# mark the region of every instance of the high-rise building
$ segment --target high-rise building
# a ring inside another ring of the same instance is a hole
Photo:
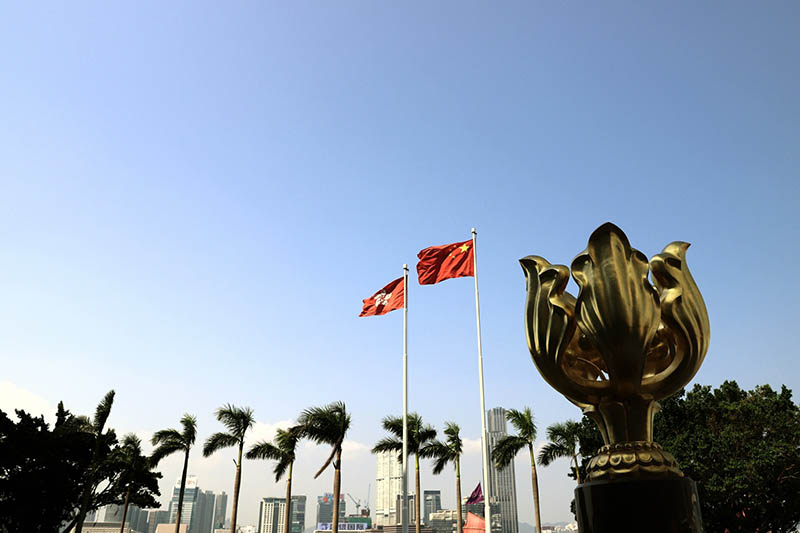
[[[259,507],[259,522],[257,528],[257,533],[284,533],[285,503],[285,498],[263,498]],[[303,533],[305,526],[305,513],[306,495],[296,495],[291,497],[291,520],[290,531],[293,533]]]
[[[490,501],[497,501],[502,529],[502,533],[518,533],[518,519],[514,462],[512,458],[511,463],[504,468],[500,469],[490,462],[489,467],[489,493]],[[507,435],[506,426],[506,411],[501,406],[488,410],[487,414],[488,446],[490,455],[498,442]]]
[[[181,512],[181,524],[186,524],[188,533],[208,533],[212,530],[215,507],[215,496],[213,492],[201,490],[198,485],[196,475],[187,476],[183,499],[183,506]],[[177,518],[177,513],[180,490],[180,479],[178,479],[173,490],[173,495],[169,507],[169,518],[167,522],[174,524]]]
[[[211,491],[204,491],[200,490],[198,494],[198,500],[194,510],[194,515],[190,529],[190,533],[210,533],[213,525],[213,517],[215,506],[215,494]]]
[[[159,524],[167,524],[169,520],[169,510],[152,510],[148,512],[147,523],[148,524],[147,531],[149,533],[155,533],[156,529]]]
[[[305,529],[306,495],[296,495],[291,497],[292,504],[291,513],[291,520],[290,533],[304,533]]]
[[[423,516],[423,523],[429,526],[430,514],[441,510],[441,490],[426,490],[422,492],[424,496],[423,503],[424,507]]]
[[[416,511],[415,494],[408,494],[408,503],[407,501],[408,509],[408,524],[415,524],[416,520]],[[396,509],[402,509],[402,494],[399,494],[396,499]],[[392,525],[402,524],[402,517],[400,513],[397,513],[396,517],[397,523]]]
[[[109,504],[88,515],[86,522],[116,523],[121,526],[124,510],[123,505]],[[129,505],[125,518],[125,522],[132,531],[147,533],[147,512],[135,505]]]
[[[257,529],[257,533],[282,533],[284,529],[285,498],[263,498],[259,506],[259,520]]]
[[[333,514],[334,499],[332,493],[325,493],[325,494],[317,498],[317,508],[316,510],[317,524],[332,522]],[[345,516],[346,512],[346,504],[344,495],[342,494],[339,501],[339,517],[341,518]]]
[[[187,476],[183,497],[180,524],[186,524],[189,531],[191,532],[191,527],[193,511],[198,499],[199,491],[197,484],[197,477],[193,475]],[[175,524],[177,517],[178,504],[180,495],[180,480],[179,478],[173,490],[173,495],[169,505],[169,518],[168,523]]]
[[[213,524],[214,529],[221,528],[225,526],[226,515],[227,505],[227,495],[224,491],[216,495],[215,502],[215,506]]]
[[[377,454],[376,495],[375,526],[393,525],[401,522],[400,514],[401,510],[396,509],[397,497],[402,494],[402,464],[396,452],[383,452]]]

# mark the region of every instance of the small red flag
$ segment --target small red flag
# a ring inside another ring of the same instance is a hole
[[[383,315],[391,311],[404,308],[404,287],[403,278],[401,277],[389,283],[382,289],[369,298],[363,300],[363,309],[359,316],[372,316]]]
[[[418,278],[421,285],[438,283],[447,279],[474,276],[474,259],[473,240],[432,247],[424,249],[418,253],[419,261],[417,265]]]

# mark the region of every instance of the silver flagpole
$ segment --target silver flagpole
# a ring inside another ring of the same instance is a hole
[[[473,258],[477,330],[478,361],[480,396],[481,420],[481,434],[483,477],[483,487],[485,530],[486,533],[491,533],[491,514],[489,498],[488,467],[488,448],[486,424],[486,412],[484,392],[484,383],[482,350],[478,282],[476,238],[477,233],[475,228],[472,228]]]
[[[403,266],[403,282],[404,296],[403,319],[403,433],[402,438],[403,442],[402,457],[402,506],[401,513],[402,533],[408,533],[408,515],[407,468],[408,446],[408,428],[407,415],[408,411],[407,400],[408,385],[407,378],[407,322],[408,300],[408,267],[406,263]]]

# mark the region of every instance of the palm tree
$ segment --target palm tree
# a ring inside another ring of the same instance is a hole
[[[151,456],[150,460],[154,467],[164,458],[176,452],[184,452],[184,462],[179,493],[179,498],[176,516],[175,533],[179,533],[183,503],[190,449],[195,444],[197,429],[197,421],[195,416],[185,414],[181,420],[183,430],[169,429],[161,430],[155,433],[151,440],[152,445],[156,447]]]
[[[531,408],[526,406],[522,411],[511,409],[506,411],[506,418],[517,431],[518,435],[507,435],[499,440],[492,451],[492,458],[498,469],[507,467],[520,450],[527,447],[530,457],[534,508],[537,533],[542,531],[541,526],[539,497],[538,482],[534,452],[534,446],[537,430]]]
[[[253,411],[250,407],[240,408],[227,404],[216,411],[216,418],[227,428],[228,432],[217,432],[210,436],[204,444],[203,454],[206,458],[219,450],[230,447],[238,446],[238,459],[235,463],[236,467],[231,524],[231,533],[236,533],[237,513],[241,475],[242,457],[246,431],[251,428],[255,422]]]
[[[125,523],[128,509],[132,496],[135,502],[141,489],[147,488],[147,481],[152,480],[151,483],[156,483],[161,474],[152,474],[151,469],[151,462],[147,457],[142,455],[141,440],[133,433],[125,435],[120,451],[123,469],[121,482],[125,489],[125,495],[120,533],[124,533]]]
[[[96,407],[94,418],[79,417],[78,422],[82,430],[92,435],[94,442],[93,452],[89,470],[86,474],[86,483],[81,498],[79,510],[76,520],[75,533],[81,533],[84,521],[90,505],[92,496],[100,480],[96,479],[98,475],[97,471],[100,466],[100,455],[104,443],[117,442],[112,430],[104,432],[106,423],[109,417],[116,391],[110,390]]]
[[[346,409],[345,403],[339,401],[320,407],[314,407],[304,410],[298,419],[299,430],[302,437],[307,438],[319,444],[329,444],[332,448],[331,453],[314,477],[318,478],[331,463],[334,469],[334,501],[332,533],[338,533],[341,477],[341,466],[342,446],[351,422],[351,418]]]
[[[550,442],[543,447],[538,458],[540,464],[546,466],[550,464],[555,460],[562,457],[571,459],[577,483],[582,483],[579,469],[578,452],[580,429],[580,423],[570,420],[565,422],[553,424],[547,428],[547,435]]]
[[[294,462],[296,457],[296,448],[300,438],[300,432],[298,427],[294,427],[287,430],[278,429],[273,443],[262,441],[255,443],[246,454],[247,459],[265,459],[277,461],[273,471],[277,483],[286,473],[287,477],[286,490],[286,501],[284,523],[284,533],[289,533],[291,522],[292,472]]]
[[[408,442],[407,451],[415,456],[415,482],[416,486],[415,509],[415,517],[416,533],[420,533],[421,529],[420,502],[420,477],[419,460],[421,451],[435,439],[436,431],[431,425],[423,425],[421,416],[412,412],[407,415],[408,429]],[[398,452],[402,461],[403,444],[402,440],[403,432],[403,417],[387,416],[382,421],[383,428],[390,433],[392,437],[386,437],[378,441],[372,450],[373,453],[390,452]]]
[[[463,449],[459,426],[453,422],[445,422],[445,427],[444,432],[447,437],[444,442],[437,440],[433,441],[420,451],[420,455],[426,458],[434,459],[434,464],[433,473],[436,475],[440,474],[449,463],[453,463],[456,475],[456,488],[457,510],[458,519],[457,522],[457,533],[462,533],[462,505],[460,471],[460,459]]]

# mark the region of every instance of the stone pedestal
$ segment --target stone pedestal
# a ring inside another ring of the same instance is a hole
[[[681,478],[624,480],[614,481],[597,481],[581,484],[575,491],[575,500],[578,526],[581,533],[703,533],[699,501],[695,484],[690,478]]]

